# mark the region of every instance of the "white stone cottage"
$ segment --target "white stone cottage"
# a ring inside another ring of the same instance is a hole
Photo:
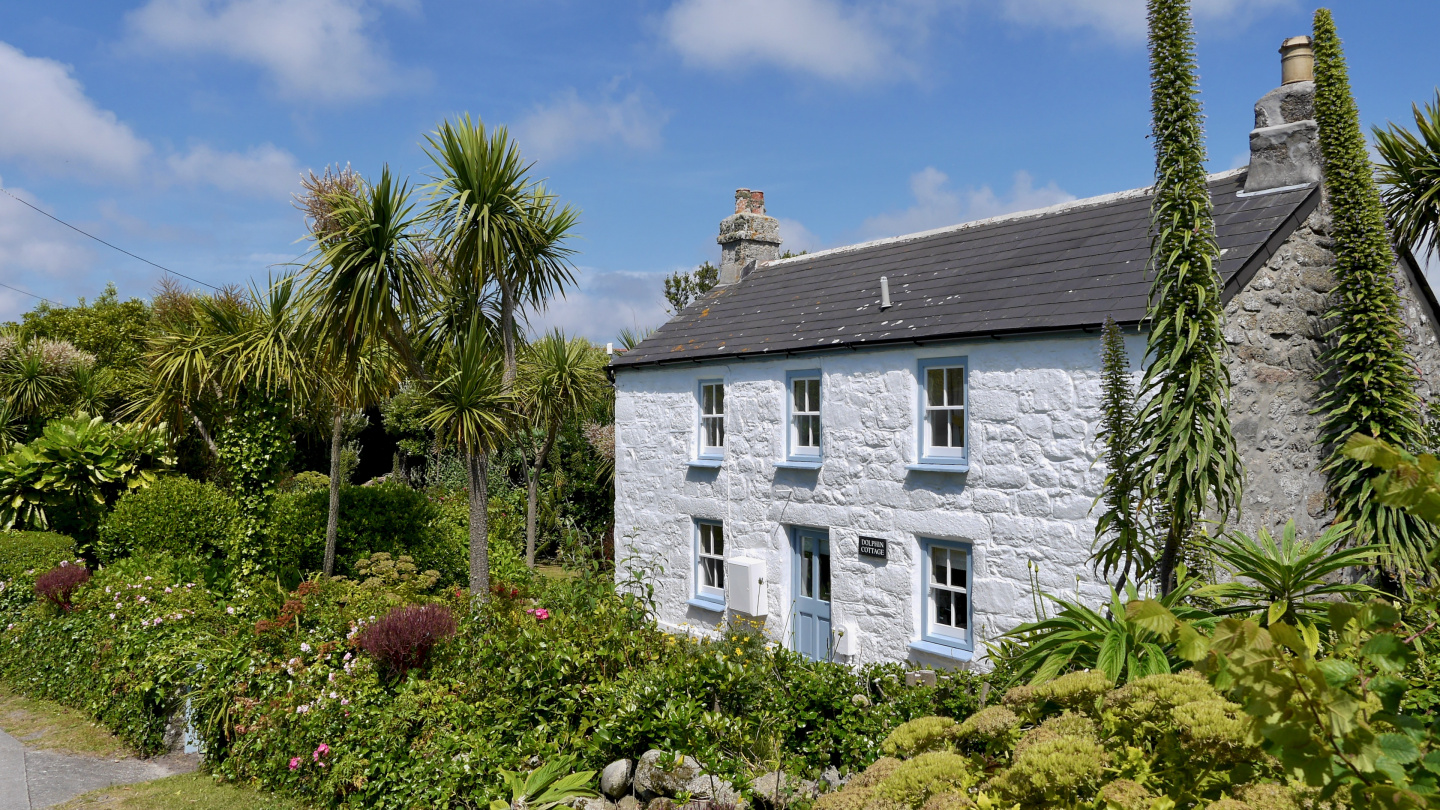
[[[1089,564],[1094,528],[1091,512],[1105,473],[1099,460],[1100,326],[1109,315],[1128,328],[1131,362],[1141,360],[1148,290],[1149,189],[1142,189],[911,235],[778,260],[779,225],[765,213],[763,194],[742,189],[720,229],[721,283],[612,364],[616,394],[616,521],[618,580],[641,573],[653,583],[663,624],[705,632],[735,615],[759,618],[774,638],[812,657],[861,662],[890,659],[953,667],[984,657],[984,643],[1034,617],[1035,588],[1101,603],[1109,593]],[[1327,519],[1314,408],[1321,315],[1334,282],[1315,138],[1308,38],[1285,44],[1284,84],[1257,103],[1250,167],[1211,177],[1234,392],[1232,418],[1248,469],[1240,525],[1251,530],[1296,519],[1306,531]],[[1407,250],[1395,273],[1424,389],[1440,379],[1435,297]]]

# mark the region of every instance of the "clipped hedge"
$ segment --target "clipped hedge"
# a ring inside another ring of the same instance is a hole
[[[57,565],[63,560],[75,560],[75,541],[66,535],[50,532],[0,532],[0,581],[11,581],[31,571],[41,573]]]
[[[233,497],[212,484],[180,476],[165,476],[148,488],[132,491],[122,496],[100,526],[95,555],[102,564],[136,553],[163,552],[180,555],[193,554],[205,559],[216,560],[226,557],[234,541],[235,523],[240,513],[239,506]]]

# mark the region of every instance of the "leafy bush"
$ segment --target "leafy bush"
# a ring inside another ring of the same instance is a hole
[[[465,544],[456,546],[457,536],[441,508],[423,494],[399,483],[386,483],[374,486],[341,486],[337,538],[336,573],[353,577],[355,561],[376,552],[411,556],[420,568],[438,570],[444,583],[464,581],[468,575],[468,535],[458,534]],[[314,572],[322,567],[329,502],[328,490],[299,491],[278,495],[272,505],[267,530],[280,568]]]
[[[169,552],[175,554],[194,554],[204,559],[222,559],[228,554],[235,539],[235,523],[239,515],[239,507],[234,499],[214,485],[179,476],[164,476],[148,488],[132,491],[121,496],[100,526],[98,540],[94,548],[95,556],[103,563],[137,552]]]
[[[453,636],[458,628],[450,609],[442,605],[417,605],[396,609],[362,631],[357,640],[358,646],[380,662],[386,671],[393,676],[402,678],[411,670],[423,666],[435,645]]]
[[[43,571],[54,567],[62,561],[74,560],[75,554],[75,543],[69,536],[49,532],[2,532],[0,536],[0,581],[12,580],[28,571]]]
[[[154,471],[171,465],[162,430],[146,430],[113,425],[97,417],[54,420],[46,426],[42,436],[29,444],[16,447],[0,459],[0,525],[4,528],[52,528],[79,536],[83,542],[91,541],[105,507],[125,491],[147,486],[155,480]]]
[[[62,561],[60,565],[37,577],[34,587],[35,593],[55,607],[68,613],[72,608],[72,597],[79,588],[89,582],[91,575],[88,569],[80,565],[71,565]]]
[[[952,718],[931,716],[919,718],[904,723],[891,732],[882,743],[881,750],[886,756],[897,757],[909,757],[928,751],[949,749],[958,726]]]
[[[280,484],[279,491],[283,493],[298,492],[310,492],[318,490],[329,490],[329,476],[320,472],[307,470],[298,473]]]
[[[5,611],[0,621],[0,680],[18,691],[79,709],[104,724],[129,745],[148,755],[163,752],[166,721],[182,700],[182,689],[195,682],[196,664],[223,647],[225,617],[212,594],[194,582],[199,569],[193,561],[165,556],[142,555],[119,561],[95,572],[88,585],[74,595],[71,611],[58,614],[38,603],[0,602]]]

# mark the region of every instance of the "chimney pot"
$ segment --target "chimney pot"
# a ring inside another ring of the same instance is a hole
[[[1282,85],[1305,81],[1314,81],[1314,56],[1311,37],[1307,36],[1298,36],[1285,39],[1279,49],[1282,59]]]
[[[723,247],[717,286],[737,283],[756,267],[778,258],[780,241],[778,221],[765,214],[764,191],[742,188],[735,191],[735,213],[721,221],[717,242]]]

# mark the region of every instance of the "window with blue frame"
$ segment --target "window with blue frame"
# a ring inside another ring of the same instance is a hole
[[[696,520],[695,571],[695,598],[701,601],[714,603],[723,610],[725,596],[724,543],[723,525],[720,521]]]
[[[725,434],[725,388],[723,380],[704,380],[699,383],[699,422],[698,455],[703,458],[723,458]]]
[[[936,358],[921,360],[919,364],[920,399],[919,407],[920,463],[962,466],[968,464],[967,367],[965,358]]]
[[[924,576],[925,606],[922,634],[924,641],[972,650],[971,590],[972,552],[968,544],[936,540],[923,540],[922,545],[927,563]]]
[[[821,395],[821,378],[819,370],[787,373],[788,388],[789,431],[787,456],[790,460],[819,461],[822,453],[820,399]]]

